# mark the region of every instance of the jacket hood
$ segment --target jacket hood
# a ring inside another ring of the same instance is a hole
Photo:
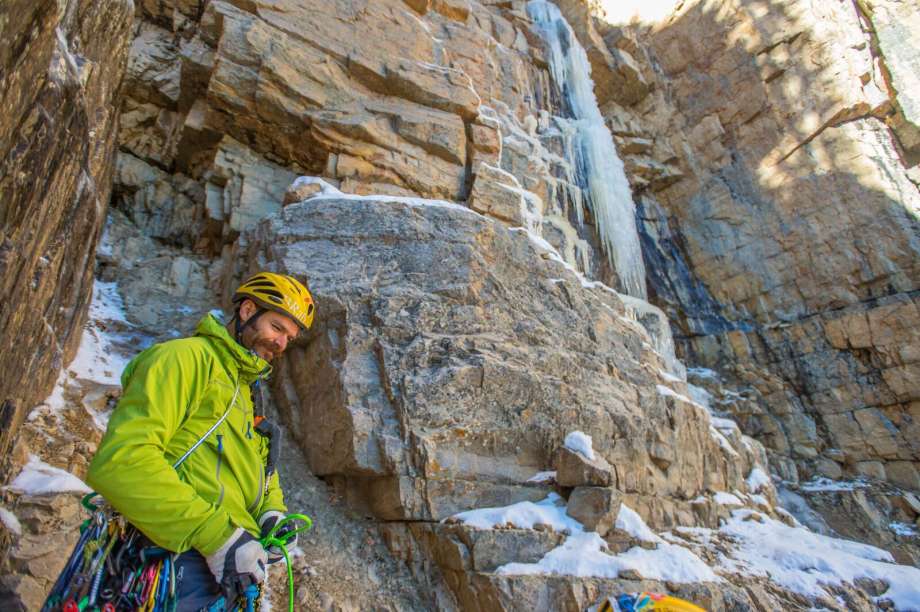
[[[234,339],[221,321],[214,314],[208,314],[201,319],[196,328],[195,335],[205,337],[211,342],[223,365],[238,375],[242,384],[249,385],[261,376],[266,377],[271,373],[271,366],[263,359],[243,346]]]

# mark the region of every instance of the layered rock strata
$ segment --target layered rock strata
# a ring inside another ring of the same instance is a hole
[[[732,395],[723,394],[724,408],[775,454],[774,467],[788,481],[815,476],[875,478],[912,491],[920,487],[913,432],[920,375],[917,347],[920,237],[920,198],[913,138],[918,90],[912,84],[916,14],[899,2],[847,3],[816,7],[788,0],[763,13],[741,2],[720,7],[704,2],[686,3],[661,23],[626,25],[574,1],[560,3],[589,50],[595,78],[605,83],[633,65],[633,84],[612,92],[604,112],[620,146],[637,198],[651,292],[673,321],[681,354],[689,365],[718,371]],[[701,375],[694,381],[702,385],[713,379]],[[625,53],[633,61],[617,61]]]
[[[597,449],[611,464],[607,484],[627,493],[693,499],[700,491],[740,489],[755,456],[739,463],[725,461],[699,406],[663,393],[655,385],[666,384],[660,357],[653,351],[647,334],[610,290],[585,288],[559,261],[540,257],[547,252],[522,233],[456,205],[318,195],[286,208],[246,238],[245,249],[231,255],[231,263],[245,256],[240,273],[265,266],[310,279],[310,287],[326,317],[304,344],[293,347],[277,369],[277,400],[294,437],[300,442],[315,474],[344,479],[343,487],[355,494],[366,494],[366,502],[380,519],[439,520],[465,509],[544,497],[546,489],[525,483],[533,475],[554,465],[553,453],[568,429],[596,432]]]
[[[116,144],[119,90],[131,34],[132,3],[125,0],[108,0],[104,2],[13,1],[5,3],[0,17],[3,44],[0,53],[0,100],[4,111],[0,123],[0,288],[3,298],[0,308],[0,390],[0,480],[5,480],[11,467],[9,452],[26,412],[49,393],[62,365],[74,357],[92,285],[93,255],[107,209],[112,180]]]
[[[706,410],[681,394],[687,388],[668,375],[648,335],[615,293],[601,285],[583,282],[542,240],[452,203],[391,197],[350,197],[328,188],[285,209],[242,236],[227,262],[228,288],[253,269],[269,268],[307,278],[323,318],[303,341],[291,346],[277,365],[274,390],[280,413],[314,473],[333,483],[351,503],[390,523],[385,532],[396,552],[421,547],[437,564],[462,609],[489,609],[491,596],[469,582],[507,562],[541,556],[559,542],[550,534],[508,533],[503,544],[472,541],[484,534],[463,534],[437,523],[462,510],[544,499],[551,488],[531,478],[556,465],[559,485],[575,488],[574,498],[597,491],[628,500],[656,528],[718,524],[717,504],[696,499],[708,491],[748,490],[745,478],[766,457],[757,442],[736,440],[737,450],[714,434]],[[560,447],[567,431],[592,431],[598,459],[585,464]],[[443,547],[457,540],[476,552],[474,566],[444,561]],[[504,610],[518,605],[494,601]]]

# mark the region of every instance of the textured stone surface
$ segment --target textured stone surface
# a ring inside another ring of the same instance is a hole
[[[879,58],[886,71],[886,82],[894,95],[891,101],[894,113],[888,120],[905,154],[908,165],[915,166],[920,162],[920,78],[920,46],[917,41],[917,35],[920,30],[920,15],[910,3],[891,0],[880,2],[869,2],[861,1],[856,3],[868,28],[872,31]]]
[[[240,273],[266,265],[308,278],[324,320],[304,343],[293,347],[278,366],[277,396],[287,421],[316,474],[345,479],[356,497],[364,493],[372,510],[383,519],[440,519],[460,510],[543,498],[546,492],[525,482],[536,472],[546,469],[567,430],[581,429],[593,435],[597,452],[614,466],[606,473],[610,483],[627,492],[693,497],[702,490],[738,487],[743,475],[720,452],[696,406],[660,395],[640,364],[657,361],[644,330],[614,313],[626,313],[614,294],[548,278],[566,273],[559,263],[545,260],[526,236],[462,208],[317,196],[287,207],[252,233],[230,261],[242,259]],[[678,454],[665,470],[652,461],[644,441],[656,437],[666,444],[699,450]]]
[[[567,514],[582,524],[587,530],[596,531],[602,538],[613,527],[620,509],[621,500],[615,490],[609,488],[589,486],[585,487],[576,487],[571,494],[566,509]]]
[[[615,483],[616,477],[614,469],[603,456],[597,456],[592,460],[579,453],[564,447],[559,451],[556,466],[556,481],[559,485],[570,487],[593,486],[609,486]]]
[[[62,364],[73,357],[92,284],[93,252],[101,230],[111,188],[117,121],[117,91],[124,71],[130,36],[131,2],[112,0],[100,3],[36,1],[6,3],[3,10],[3,42],[0,54],[0,102],[4,110],[0,125],[0,288],[4,297],[0,306],[0,369],[6,373],[0,381],[0,481],[8,477],[11,444],[28,409],[47,395]]]
[[[639,195],[639,216],[651,292],[673,321],[680,351],[688,365],[716,370],[723,378],[722,407],[780,457],[793,459],[805,479],[819,469],[845,477],[863,473],[911,487],[920,457],[915,452],[912,411],[920,374],[916,352],[920,279],[920,194],[908,171],[917,163],[910,152],[911,110],[917,103],[917,88],[904,84],[913,79],[915,13],[899,2],[827,5],[814,10],[795,0],[786,0],[761,13],[740,2],[721,10],[702,2],[684,3],[671,18],[642,28],[594,20],[608,46],[629,51],[653,88],[642,102],[612,101],[604,110],[621,149],[632,186]],[[572,1],[562,5],[571,20],[586,20]],[[701,378],[695,381],[718,389],[720,383]]]

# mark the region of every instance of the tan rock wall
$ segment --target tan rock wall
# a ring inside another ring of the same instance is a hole
[[[0,308],[0,405],[0,479],[5,481],[11,460],[10,449],[25,413],[48,394],[61,366],[74,356],[91,289],[95,247],[106,213],[113,174],[117,129],[117,99],[130,41],[131,2],[120,0],[74,2],[34,1],[5,3],[2,12],[2,43],[0,51],[0,102],[4,111],[0,123],[0,284],[3,298]]]
[[[759,436],[780,456],[796,459],[804,477],[822,471],[842,475],[871,474],[912,489],[918,486],[912,427],[920,369],[915,349],[920,281],[920,197],[912,135],[918,91],[912,86],[916,19],[898,2],[812,4],[787,0],[763,6],[745,2],[689,2],[660,24],[626,27],[595,18],[592,25],[609,48],[624,49],[635,57],[650,92],[637,102],[630,93],[614,94],[605,110],[639,200],[646,262],[655,299],[672,316],[687,365],[717,369],[741,396],[724,405],[736,412],[748,432]]]

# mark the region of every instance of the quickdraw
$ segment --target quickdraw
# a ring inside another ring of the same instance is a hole
[[[146,545],[136,530],[119,515],[103,504],[94,492],[83,498],[82,503],[92,516],[81,525],[81,535],[69,559],[42,607],[42,612],[114,612],[132,610],[147,612],[169,612],[175,609],[177,602],[171,568],[176,555],[153,545]]]
[[[137,530],[103,502],[94,492],[83,498],[82,504],[92,515],[81,525],[79,538],[69,558],[42,607],[40,612],[173,612],[178,604],[175,560],[178,555],[149,543]],[[294,592],[292,567],[286,547],[295,535],[312,528],[312,520],[304,514],[291,514],[277,523],[268,535],[260,540],[264,547],[280,546],[286,561],[289,586],[289,610],[293,612]],[[229,612],[240,610],[256,612],[262,589],[257,584],[245,589],[239,600],[229,607],[221,597],[218,609]],[[278,536],[278,531],[291,521],[303,521],[304,525]]]

